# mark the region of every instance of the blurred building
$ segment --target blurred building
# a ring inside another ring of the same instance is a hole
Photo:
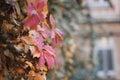
[[[94,45],[94,62],[97,69],[98,69],[97,74],[100,77],[104,78],[109,77],[113,77],[119,80],[120,80],[120,0],[84,0],[84,3],[88,5],[88,7],[89,13],[93,21],[92,26],[93,26],[93,30],[100,35],[100,37],[96,39],[95,38]],[[97,24],[94,23],[99,23],[99,25]]]

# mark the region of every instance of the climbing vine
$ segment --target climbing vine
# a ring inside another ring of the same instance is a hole
[[[5,79],[10,80],[8,79],[17,80],[45,80],[46,78],[46,74],[48,70],[53,68],[55,63],[56,64],[58,62],[55,49],[56,46],[61,45],[61,43],[63,39],[63,33],[57,28],[56,27],[54,19],[54,17],[50,12],[49,8],[47,5],[47,0],[1,0],[0,3],[0,76],[1,74],[0,79]]]

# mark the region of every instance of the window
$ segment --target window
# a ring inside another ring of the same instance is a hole
[[[104,8],[109,7],[109,4],[107,0],[93,0],[91,6],[93,8]]]
[[[102,38],[97,40],[96,40],[95,44],[94,55],[94,61],[97,71],[99,77],[114,76],[114,50],[113,39],[111,38]]]
[[[103,71],[101,70],[108,71],[115,69],[113,67],[113,58],[112,54],[113,54],[111,49],[105,49],[103,50],[99,50],[98,53],[98,58],[99,66],[99,70],[100,70]]]

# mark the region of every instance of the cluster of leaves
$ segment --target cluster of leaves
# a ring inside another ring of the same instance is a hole
[[[1,0],[0,3],[0,48],[0,69],[1,73],[0,74],[6,75],[6,79],[12,79],[16,80],[20,79],[25,80],[43,80],[44,77],[40,77],[40,75],[42,76],[44,75],[45,76],[47,69],[52,69],[54,66],[55,61],[57,64],[57,59],[55,50],[54,49],[57,45],[61,45],[61,41],[63,40],[63,33],[57,28],[56,27],[55,22],[53,17],[50,13],[49,9],[47,5],[47,0],[21,0]],[[1,80],[1,76],[0,78]]]
[[[29,36],[25,36],[21,38],[27,43],[27,44],[32,45],[34,46],[30,46],[31,53],[33,54],[33,57],[38,57],[38,58],[40,57],[39,61],[39,65],[42,66],[47,62],[48,67],[49,69],[53,68],[54,60],[56,58],[56,54],[53,48],[54,46],[55,48],[56,44],[61,44],[61,42],[63,39],[63,35],[61,31],[55,27],[55,24],[53,16],[49,13],[48,12],[47,2],[48,1],[44,0],[31,1],[33,0],[29,1],[28,0],[29,4],[28,9],[27,16],[25,20],[25,26],[31,29],[29,31]],[[49,45],[51,44],[52,46]],[[51,38],[51,42],[50,40]]]

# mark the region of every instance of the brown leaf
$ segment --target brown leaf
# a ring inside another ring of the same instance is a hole
[[[46,66],[42,66],[41,68],[40,66],[40,73],[39,71],[40,76],[44,78],[46,80],[46,76],[48,69]]]
[[[37,74],[36,74],[34,78],[34,80],[45,80],[43,77]]]
[[[35,73],[32,69],[30,72],[29,70],[28,76],[28,80],[34,80]]]
[[[32,69],[28,74],[28,80],[47,80],[45,79],[41,76],[33,71]]]
[[[33,70],[35,70],[35,68],[31,62],[27,61],[25,63]]]
[[[6,48],[8,46],[5,44],[0,44],[0,47]]]
[[[20,41],[19,37],[18,39],[11,40],[11,43],[19,43]]]
[[[11,53],[8,49],[4,51],[4,55],[8,57],[12,60],[14,60],[14,58],[13,53]]]
[[[18,45],[14,45],[15,49],[20,52],[22,51],[26,53],[29,51],[29,46],[24,43],[19,43]]]
[[[22,15],[18,2],[16,2],[15,7],[17,14],[17,18],[22,19],[23,15],[22,17],[21,13]]]
[[[2,29],[3,34],[4,33],[8,33],[11,29],[12,31],[12,28],[15,26],[9,23],[7,22],[9,21],[3,20]]]
[[[0,80],[5,80],[4,75],[3,77],[4,73],[2,72],[0,72]]]
[[[21,68],[20,68],[16,70],[18,74],[24,74],[25,73],[23,69]]]

